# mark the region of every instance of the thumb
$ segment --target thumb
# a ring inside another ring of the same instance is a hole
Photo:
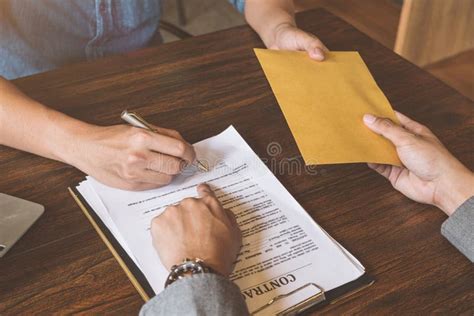
[[[366,126],[374,132],[378,134],[383,136],[392,142],[395,146],[399,146],[405,144],[413,135],[406,130],[402,127],[396,124],[388,118],[383,118],[377,117],[371,114],[364,114],[363,120]]]
[[[304,42],[303,45],[304,49],[308,54],[310,58],[319,61],[323,61],[325,58],[325,54],[328,50],[320,40],[311,34],[305,33],[303,38]]]
[[[325,59],[325,55],[322,49],[318,47],[316,47],[309,50],[308,49],[308,53],[310,57],[310,58],[318,61],[322,61]]]

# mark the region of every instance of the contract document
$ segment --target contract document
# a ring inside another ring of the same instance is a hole
[[[300,289],[292,295],[277,301],[269,308],[264,310],[261,314],[276,314],[322,291],[327,292],[357,279],[365,273],[364,267],[345,249],[328,235],[307,213],[283,186],[232,126],[218,135],[194,144],[198,159],[209,164],[209,172],[185,172],[166,187],[142,192],[129,192],[108,187],[89,177],[77,186],[77,190],[90,207],[94,211],[130,258],[142,272],[156,295],[163,291],[168,272],[161,263],[152,243],[150,231],[151,220],[162,213],[167,206],[176,204],[186,197],[197,197],[196,186],[203,182],[209,184],[224,207],[231,210],[235,215],[243,236],[243,244],[230,279],[238,285],[250,311],[255,311],[275,297]],[[310,283],[318,286],[305,286]]]

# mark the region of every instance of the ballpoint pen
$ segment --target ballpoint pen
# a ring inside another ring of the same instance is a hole
[[[157,133],[157,130],[156,130],[138,114],[134,112],[129,112],[126,110],[124,110],[121,115],[121,118],[125,121],[131,125],[136,127],[141,128]],[[209,169],[204,163],[199,160],[196,160],[196,167],[202,171],[206,171],[205,172],[209,171]]]

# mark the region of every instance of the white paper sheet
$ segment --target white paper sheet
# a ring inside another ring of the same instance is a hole
[[[144,274],[155,292],[161,292],[168,273],[159,260],[158,256],[153,248],[149,229],[152,218],[159,215],[169,205],[178,203],[182,198],[196,196],[196,186],[204,182],[210,185],[223,205],[234,212],[243,234],[243,245],[233,273],[230,277],[240,288],[250,312],[265,304],[275,296],[287,293],[310,282],[315,283],[327,291],[356,279],[364,273],[364,268],[353,256],[319,227],[282,185],[245,142],[235,129],[231,126],[219,135],[200,142],[194,145],[199,158],[208,162],[211,167],[209,172],[178,176],[170,185],[163,188],[141,192],[130,192],[110,188],[89,177],[78,186],[79,191],[111,231],[125,250],[137,264]],[[286,308],[306,298],[311,294],[306,290],[267,310],[265,314]]]

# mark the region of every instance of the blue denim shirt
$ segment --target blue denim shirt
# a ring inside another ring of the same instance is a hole
[[[99,58],[105,56],[122,53],[138,49],[148,45],[158,29],[160,14],[160,0],[0,0],[0,75],[8,79],[12,79],[53,69],[74,62]],[[239,11],[243,12],[245,0],[229,0]]]

